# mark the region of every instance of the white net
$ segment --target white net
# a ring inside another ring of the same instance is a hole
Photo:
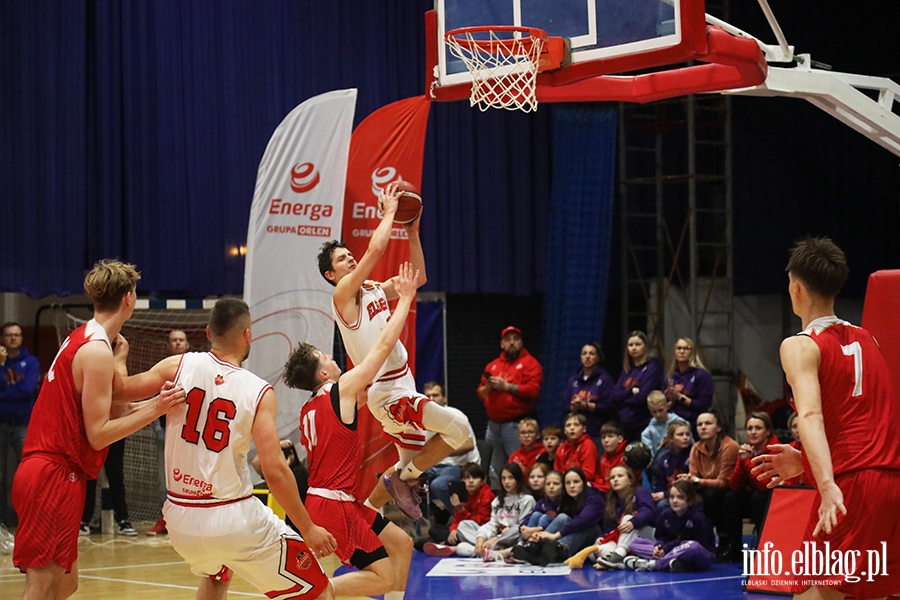
[[[121,333],[129,342],[128,373],[137,373],[145,371],[167,356],[167,341],[169,332],[175,329],[184,331],[193,351],[201,351],[209,349],[205,331],[209,309],[161,309],[151,308],[135,310],[133,316],[124,324]],[[162,447],[157,434],[158,427],[154,422],[128,437],[125,446],[124,466],[126,498],[130,519],[135,522],[155,522],[161,514],[160,510],[165,496],[165,482],[161,480],[160,466],[162,458]],[[92,318],[92,308],[83,305],[71,306],[59,305],[51,311],[60,345],[73,330]],[[95,523],[100,517],[100,493],[98,489],[94,517]]]
[[[462,31],[448,33],[446,40],[451,53],[463,61],[470,72],[473,80],[469,106],[478,106],[483,112],[492,107],[531,112],[537,109],[536,86],[538,63],[544,43],[543,38],[530,36],[528,30],[499,33],[493,30],[481,31]]]

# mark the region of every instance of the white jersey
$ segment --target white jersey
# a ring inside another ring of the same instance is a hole
[[[174,381],[186,391],[186,403],[167,414],[165,444],[166,477],[169,502],[184,505],[214,505],[250,496],[253,492],[247,457],[252,437],[252,427],[259,403],[271,386],[265,381],[247,370],[220,360],[210,352],[191,352],[183,355]]]
[[[345,348],[354,365],[360,364],[374,346],[380,333],[386,325],[391,315],[386,296],[378,282],[366,281],[360,289],[356,316],[352,322],[345,322],[332,301],[333,314],[340,330]],[[385,383],[399,378],[409,372],[407,351],[399,339],[393,349],[376,375],[373,381]]]

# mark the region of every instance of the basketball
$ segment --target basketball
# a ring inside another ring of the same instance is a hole
[[[422,207],[422,200],[418,188],[408,181],[400,180],[396,182],[401,193],[398,202],[398,209],[394,217],[394,223],[399,224],[407,224],[415,220],[418,216]],[[381,210],[380,201],[379,202],[379,210]]]
[[[633,471],[643,471],[648,467],[651,461],[651,452],[647,445],[641,442],[631,442],[626,447],[624,451],[624,461]]]

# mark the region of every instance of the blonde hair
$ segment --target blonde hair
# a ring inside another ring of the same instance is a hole
[[[141,275],[133,264],[123,263],[114,259],[104,259],[97,262],[92,269],[86,276],[84,282],[85,291],[92,301],[95,311],[103,313],[116,312],[124,296],[135,289],[137,281],[141,280]]]
[[[518,423],[519,426],[523,425],[530,426],[535,429],[538,434],[540,431],[539,425],[537,420],[533,418],[527,417],[522,419]]]
[[[648,394],[647,398],[647,402],[648,406],[653,406],[657,407],[661,406],[665,406],[667,402],[665,395],[662,391],[658,390],[653,390]]]
[[[678,341],[685,341],[691,348],[691,355],[689,361],[689,366],[700,369],[708,370],[705,366],[700,357],[700,352],[695,343],[691,338],[685,337],[679,337],[676,341],[676,346],[678,345]],[[677,367],[677,362],[674,357],[674,352],[673,355],[673,359],[668,372],[670,376],[673,374]]]

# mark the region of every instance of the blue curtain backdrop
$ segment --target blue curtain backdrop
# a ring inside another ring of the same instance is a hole
[[[416,386],[419,391],[424,391],[424,384],[433,381],[437,381],[446,387],[446,376],[444,370],[444,342],[445,338],[444,325],[444,301],[417,301],[416,306]]]
[[[424,12],[432,7],[431,0],[373,3],[217,0],[136,2],[29,0],[0,2],[0,177],[5,235],[0,236],[0,291],[19,291],[34,295],[80,293],[84,273],[98,258],[116,257],[133,262],[143,271],[140,293],[172,298],[242,293],[243,259],[235,251],[244,244],[258,163],[271,133],[287,112],[305,99],[333,89],[358,87],[357,121],[389,102],[424,93]],[[429,261],[428,290],[530,294],[541,290],[537,265],[542,255],[542,214],[549,188],[549,109],[540,115],[482,114],[462,102],[436,106],[432,113],[423,188],[426,204],[422,235]]]
[[[553,114],[554,149],[554,179],[549,215],[547,253],[552,259],[545,262],[544,331],[555,333],[546,337],[543,349],[544,382],[538,411],[540,424],[563,423],[562,390],[567,380],[579,366],[580,351],[585,342],[602,341],[609,287],[609,272],[615,188],[617,109],[594,105],[557,107]]]

